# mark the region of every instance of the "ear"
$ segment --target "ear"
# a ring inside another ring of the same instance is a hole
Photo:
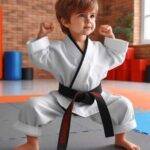
[[[69,26],[69,21],[65,20],[66,19],[61,18],[61,23],[62,23],[64,27],[68,28]]]

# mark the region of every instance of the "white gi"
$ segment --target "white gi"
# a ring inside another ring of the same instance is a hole
[[[105,38],[104,45],[97,41],[92,41],[88,38],[85,50],[83,53],[68,35],[64,40],[56,41],[49,41],[48,37],[44,37],[38,40],[32,40],[27,43],[28,47],[28,53],[31,60],[34,65],[43,69],[53,74],[56,79],[62,84],[69,87],[72,80],[80,63],[81,67],[73,83],[72,88],[77,90],[84,91],[88,91],[95,88],[100,84],[101,80],[105,78],[108,71],[114,68],[123,63],[126,53],[128,46],[128,42],[121,40],[117,39]],[[62,116],[64,112],[63,108],[67,108],[67,107],[72,100],[59,94],[58,91],[53,91],[48,94],[49,95],[37,97],[31,97],[19,114],[19,119],[15,126],[19,130],[25,132],[25,134],[33,136],[41,136],[41,126],[50,122],[54,120],[57,116]],[[115,134],[129,131],[136,127],[136,122],[135,122],[133,106],[128,99],[122,96],[115,96],[110,93],[106,91],[102,91],[102,95],[106,103],[110,113],[112,121]],[[100,116],[96,101],[91,105],[87,105],[80,102],[75,102],[73,110],[73,113],[83,117],[89,117],[96,122],[101,123]]]

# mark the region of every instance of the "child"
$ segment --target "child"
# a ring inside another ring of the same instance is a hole
[[[62,30],[66,35],[65,40],[55,41],[49,41],[47,35],[53,31],[54,27],[52,23],[42,23],[37,38],[28,42],[28,53],[32,62],[37,66],[52,73],[62,86],[79,91],[90,91],[99,85],[102,80],[106,77],[108,71],[123,63],[128,45],[128,43],[122,40],[115,39],[111,26],[105,25],[100,26],[99,33],[105,37],[104,45],[97,41],[91,41],[88,36],[95,30],[95,23],[98,10],[98,4],[97,0],[58,0],[56,4],[56,15]],[[53,91],[45,96],[30,98],[26,105],[19,115],[19,120],[16,126],[17,129],[24,132],[27,136],[27,143],[15,149],[16,150],[39,150],[39,143],[38,138],[41,134],[41,126],[53,121],[57,116],[62,116],[72,100],[68,97],[62,95],[61,92]],[[104,99],[110,113],[113,126],[113,130],[115,135],[115,145],[122,147],[128,150],[141,150],[138,146],[132,143],[125,138],[125,133],[136,127],[136,123],[134,117],[134,113],[132,105],[128,99],[122,96],[115,96],[103,90],[101,94]],[[104,121],[98,116],[100,115],[96,101],[94,101],[90,104],[86,104],[81,101],[79,102],[75,102],[72,112],[78,116],[89,117],[98,123],[102,123]]]

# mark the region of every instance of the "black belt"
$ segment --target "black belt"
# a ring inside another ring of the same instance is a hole
[[[111,118],[106,104],[102,96],[101,97],[102,90],[101,85],[100,85],[92,90],[91,90],[87,92],[78,91],[67,87],[61,84],[59,84],[59,93],[66,97],[68,97],[72,99],[72,100],[65,112],[63,117],[61,126],[59,136],[58,145],[57,150],[65,150],[67,149],[67,145],[69,136],[70,124],[72,112],[72,107],[73,109],[74,102],[80,102],[84,103],[88,105],[91,105],[94,101],[96,99],[99,110],[99,112],[101,116],[104,129],[105,135],[107,137],[115,136],[114,135],[114,133]]]

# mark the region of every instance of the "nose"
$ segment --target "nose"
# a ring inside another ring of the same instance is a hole
[[[91,22],[90,17],[86,17],[85,21],[86,23],[90,23]]]

